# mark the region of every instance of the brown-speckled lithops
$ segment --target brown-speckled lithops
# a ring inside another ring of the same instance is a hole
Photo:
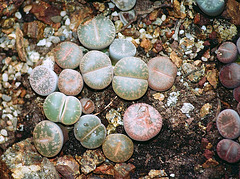
[[[64,137],[63,133],[61,129],[58,125],[53,122],[47,120],[43,120],[45,121],[42,121],[35,126],[33,133],[33,138],[34,144],[38,152],[42,155],[46,157],[53,157],[57,155],[61,150],[64,142]]]
[[[60,67],[65,69],[66,68],[74,69],[74,68],[78,67],[78,66],[83,55],[81,48],[76,44],[72,42],[62,42],[54,48],[54,57],[56,62]]]
[[[83,80],[81,75],[78,71],[71,69],[64,69],[60,74],[59,76],[58,85],[59,90],[63,93],[67,95],[71,95],[74,96],[78,95],[81,91],[83,87]]]
[[[133,154],[134,146],[132,141],[130,138],[123,134],[111,134],[107,136],[102,146],[103,151],[105,156],[110,160],[114,162],[124,162],[128,160],[132,155]]]

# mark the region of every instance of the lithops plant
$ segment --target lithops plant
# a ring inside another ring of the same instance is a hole
[[[239,102],[240,102],[240,86],[235,88],[234,87],[233,93],[234,99]]]
[[[42,121],[35,126],[33,133],[33,141],[36,148],[38,152],[42,155],[46,157],[53,157],[57,155],[61,150],[64,142],[64,137],[63,133],[61,129],[58,125],[53,122],[47,120],[43,120],[45,121]]]
[[[60,67],[65,69],[68,68],[72,69],[77,68],[83,55],[81,48],[76,44],[72,42],[62,42],[54,48],[54,57],[56,62]]]
[[[224,0],[196,0],[197,3],[200,9],[206,14],[210,16],[216,16],[222,13],[222,12],[224,8],[225,4]]]
[[[115,37],[115,27],[112,21],[108,18],[101,15],[99,15],[90,20],[85,22],[79,26],[77,32],[79,40],[83,46],[88,47],[86,48],[98,50],[103,49],[107,47],[111,44]]]
[[[73,96],[78,95],[81,91],[83,87],[83,80],[81,75],[78,71],[71,69],[65,69],[60,73],[58,81],[58,87],[61,92],[67,95],[71,95]]]
[[[236,142],[229,139],[222,139],[217,145],[217,152],[220,158],[230,163],[234,163],[239,161],[240,159],[240,147],[239,143]]]
[[[89,149],[93,149],[98,147],[101,146],[106,137],[106,130],[105,126],[101,123],[101,121],[97,116],[89,114],[85,115],[84,114],[74,126],[74,134],[77,140],[79,140],[84,147]]]
[[[238,114],[235,110],[231,109],[226,109],[222,111],[221,111],[217,117],[217,118],[216,122],[219,133],[224,137],[230,139],[234,139],[238,137],[239,137],[240,133],[240,118]]]
[[[148,81],[149,87],[157,91],[165,91],[169,89],[174,83],[177,73],[177,69],[176,65],[172,63],[172,62],[168,57],[158,56],[159,57],[152,58],[148,63],[149,76]]]
[[[222,67],[221,71],[220,69],[219,77],[220,81],[224,87],[225,86],[227,88],[235,88],[239,86],[240,86],[240,65],[236,63],[231,63],[229,64],[228,64]]]
[[[147,82],[148,76],[148,68],[146,63],[139,58],[135,57],[125,57],[118,61],[115,66],[114,71],[114,75],[112,83],[113,89],[116,94],[120,97],[126,100],[135,100],[140,98],[146,93],[148,86],[148,80]]]
[[[80,99],[80,100],[82,107],[82,111],[84,114],[88,114],[92,113],[95,109],[95,105],[93,101],[91,99],[87,98],[84,98]]]
[[[237,58],[238,53],[237,46],[232,42],[223,42],[219,47],[217,53],[217,57],[220,62],[225,63],[229,63],[234,62]]]
[[[46,96],[53,92],[57,89],[58,77],[55,72],[51,69],[45,66],[36,66],[32,71],[29,77],[29,81],[32,88],[36,93],[42,96]]]
[[[136,48],[134,44],[131,42],[125,39],[115,39],[111,45],[110,44],[109,50],[109,54],[111,59],[114,64],[121,59],[125,57],[131,57],[135,56],[136,52]]]
[[[110,160],[114,162],[124,162],[128,160],[132,155],[133,154],[134,146],[132,141],[130,138],[123,134],[111,134],[107,136],[102,146],[103,151],[105,156]]]
[[[54,122],[59,122],[64,124],[65,125],[71,125],[77,122],[79,119],[82,113],[82,107],[80,102],[76,97],[72,96],[67,96],[64,94],[60,92],[55,92],[48,95],[43,104],[43,107],[44,113],[47,118],[48,119]]]
[[[239,37],[236,43],[238,51],[239,55],[240,53],[240,37]]]
[[[99,90],[102,89],[106,88],[111,82],[113,77],[113,69],[110,58],[104,53],[100,51],[94,50],[92,50],[85,54],[80,63],[80,70],[82,74],[84,82],[91,88]]]
[[[135,6],[136,2],[136,0],[112,0],[113,4],[114,2],[117,7],[118,8],[123,11],[127,11],[131,9]]]
[[[130,137],[135,140],[140,141],[146,141],[152,138],[157,135],[160,131],[162,127],[162,118],[158,111],[150,105],[149,105],[145,103],[137,103],[128,107],[124,114],[123,120],[124,126],[124,128],[129,137]]]

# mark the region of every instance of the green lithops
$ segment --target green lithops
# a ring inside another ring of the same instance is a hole
[[[34,144],[38,152],[42,155],[46,157],[53,157],[57,155],[61,150],[64,142],[64,137],[63,133],[61,129],[58,125],[53,122],[47,120],[43,120],[45,121],[42,121],[35,126],[33,133],[33,138]]]
[[[74,133],[77,140],[79,140],[84,147],[89,149],[93,149],[98,147],[102,145],[106,136],[106,130],[105,126],[101,123],[101,121],[98,117],[94,115],[89,114],[87,115],[83,115],[79,120],[74,126]]]
[[[112,83],[113,89],[116,94],[120,97],[127,100],[135,100],[140,98],[146,93],[148,86],[148,74],[149,76],[147,64],[139,58],[135,57],[125,57],[116,63],[114,70],[114,75]]]
[[[92,50],[85,54],[81,60],[80,65],[80,70],[82,74],[84,82],[91,88],[96,89],[98,90],[103,89],[108,86],[111,82],[113,77],[113,69],[110,58],[104,53],[100,51],[94,50]]]
[[[80,117],[82,113],[82,107],[80,102],[76,97],[72,96],[67,96],[64,94],[60,92],[55,92],[48,95],[43,104],[43,108],[45,116],[50,120],[54,122],[59,122],[64,124],[65,125],[71,125],[77,122],[77,121]]]
[[[115,37],[115,27],[112,21],[108,18],[101,15],[99,15],[90,20],[85,22],[79,26],[77,31],[78,37],[83,46],[84,46],[90,49],[99,49],[97,50],[103,49],[107,47],[111,44]]]
[[[132,155],[133,154],[134,146],[132,141],[130,138],[123,134],[111,134],[107,136],[102,146],[103,151],[105,156],[110,160],[114,162],[124,162],[128,160]]]
[[[197,3],[200,9],[206,14],[210,16],[216,16],[222,13],[224,9],[225,3],[225,1],[223,0],[196,0]]]

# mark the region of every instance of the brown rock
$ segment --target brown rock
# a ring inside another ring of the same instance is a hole
[[[206,168],[210,168],[215,167],[220,164],[215,160],[211,158],[209,158],[203,165],[202,163],[202,167],[206,169]]]
[[[25,23],[24,22],[23,29],[24,34],[30,38],[33,38],[39,40],[43,38],[44,37],[43,32],[44,34],[44,29],[46,26],[45,24],[39,21],[35,21],[31,22]]]
[[[103,163],[103,164],[96,168],[93,172],[97,174],[112,175],[113,177],[114,173],[114,166],[112,164],[108,163]]]
[[[130,179],[130,173],[133,172],[134,172],[135,167],[134,165],[130,163],[126,164],[127,163],[118,163],[120,164],[116,164],[114,167],[114,177],[120,179]]]
[[[141,47],[144,48],[145,52],[149,52],[151,50],[152,46],[152,44],[150,40],[146,38],[143,38],[140,44]]]
[[[18,54],[19,57],[21,61],[26,62],[27,56],[26,51],[24,47],[24,41],[23,34],[21,30],[22,29],[17,28],[16,31],[16,47]]]
[[[80,174],[79,168],[79,164],[78,163],[72,156],[68,155],[64,155],[63,157],[58,158],[57,162],[55,168],[56,166],[57,171],[66,178],[70,179],[74,179],[74,176],[78,175],[79,174]]]
[[[236,25],[240,25],[240,15],[239,17],[240,11],[240,3],[234,0],[228,0],[226,4],[226,11],[224,11],[222,15],[228,19],[230,18],[230,22]]]
[[[6,16],[4,15],[9,16],[18,10],[18,9],[24,1],[25,0],[1,0],[0,3],[0,17],[4,16]]]
[[[43,1],[39,1],[32,4],[32,9],[29,11],[34,14],[38,20],[42,21],[47,24],[52,26],[53,28],[57,29],[61,26],[61,22],[55,23],[52,21],[52,18],[56,16],[60,16],[60,10]]]
[[[175,51],[172,51],[170,55],[170,58],[172,61],[178,68],[182,66],[182,60],[177,54]]]
[[[211,69],[213,70],[208,70],[207,73],[207,77],[206,75],[207,79],[212,86],[216,89],[217,88],[218,78],[217,70],[215,69]]]

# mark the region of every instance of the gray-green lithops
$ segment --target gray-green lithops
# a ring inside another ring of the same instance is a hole
[[[101,123],[101,121],[97,116],[89,114],[85,115],[84,114],[74,126],[74,133],[77,140],[79,140],[84,147],[89,149],[93,149],[98,147],[101,146],[106,136],[106,130],[105,126]]]
[[[71,125],[77,122],[77,121],[80,117],[82,113],[82,107],[80,102],[76,97],[72,96],[67,96],[60,92],[55,92],[48,95],[43,104],[43,108],[45,116],[50,120],[54,122],[59,122],[64,124],[65,125]]]
[[[109,18],[99,15],[90,20],[85,22],[79,26],[77,32],[79,40],[82,44],[84,46],[90,49],[99,49],[97,50],[103,49],[107,47],[111,44],[115,37],[115,27],[113,23]]]
[[[120,10],[125,11],[132,9],[135,5],[136,4],[136,0],[112,0],[113,4],[114,2],[115,4]]]
[[[107,136],[102,146],[103,151],[105,156],[110,160],[114,162],[124,162],[128,160],[132,155],[133,154],[134,146],[132,141],[130,138],[123,134],[111,134]]]
[[[36,93],[42,96],[46,96],[53,92],[57,89],[58,79],[58,78],[55,72],[51,69],[45,66],[36,66],[32,71],[29,77],[29,81],[32,88]]]
[[[109,53],[111,60],[115,63],[121,59],[125,57],[130,57],[135,55],[136,53],[136,49],[135,45],[131,42],[125,39],[115,39],[111,45],[110,45],[109,49]]]
[[[64,139],[63,133],[61,129],[58,125],[53,122],[47,120],[43,120],[45,121],[42,121],[35,126],[33,133],[33,138],[34,144],[38,152],[42,155],[46,157],[53,157],[57,155],[61,150],[63,145]]]
[[[108,86],[111,82],[113,77],[113,69],[110,58],[104,53],[100,51],[94,50],[92,50],[85,54],[81,60],[80,65],[80,70],[82,74],[84,82],[91,88],[96,89],[98,90],[103,89]]]
[[[140,98],[146,93],[148,86],[148,74],[149,76],[147,64],[139,58],[135,57],[125,57],[118,61],[115,66],[114,71],[114,75],[112,83],[113,89],[116,94],[120,97],[127,100],[135,100]]]
[[[220,14],[221,14],[224,9],[225,1],[223,0],[196,0],[197,3],[200,9],[206,14],[210,16],[216,16]]]

